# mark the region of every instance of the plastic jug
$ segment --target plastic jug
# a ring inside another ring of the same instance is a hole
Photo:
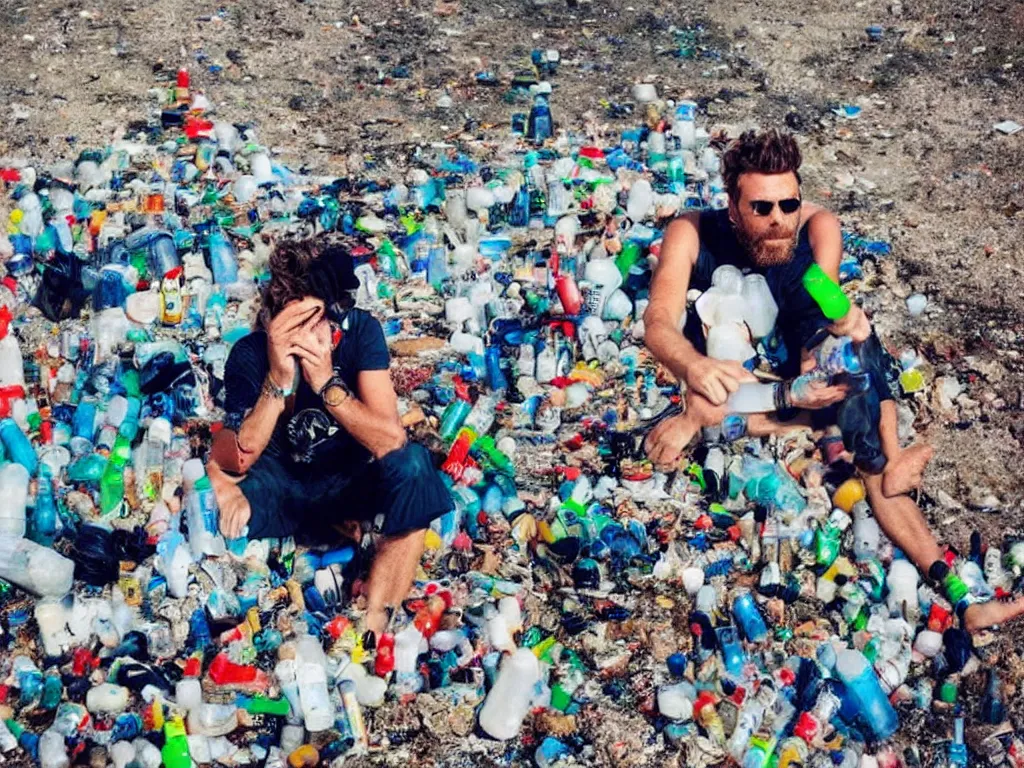
[[[741,294],[744,301],[744,318],[754,339],[760,339],[769,335],[774,328],[778,312],[778,307],[763,275],[754,273],[746,276],[743,281]]]
[[[488,695],[481,710],[479,719],[481,728],[489,735],[500,740],[512,739],[517,735],[528,712],[534,693],[534,687],[540,676],[539,662],[530,649],[521,648],[505,658],[501,666],[495,683]]]

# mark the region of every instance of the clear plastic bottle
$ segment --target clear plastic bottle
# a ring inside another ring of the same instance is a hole
[[[326,659],[318,638],[306,635],[297,642],[297,658],[296,679],[299,689],[302,710],[306,729],[311,732],[323,731],[334,725],[334,711],[330,701],[326,672]]]
[[[540,678],[540,670],[537,658],[530,649],[522,648],[505,658],[500,668],[495,684],[488,694],[480,713],[480,726],[488,735],[500,740],[512,739],[517,735],[529,710],[534,691],[534,687]]]
[[[838,652],[835,670],[837,677],[845,683],[847,695],[851,697],[863,722],[876,740],[885,740],[895,732],[899,724],[898,717],[883,689],[872,666],[861,652],[849,648]]]
[[[726,405],[731,413],[763,413],[775,411],[778,406],[780,393],[779,388],[784,385],[777,383],[763,383],[745,382],[740,384],[737,390],[729,396]]]

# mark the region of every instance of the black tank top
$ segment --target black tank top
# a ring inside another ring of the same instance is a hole
[[[799,374],[799,350],[822,328],[829,324],[816,303],[803,287],[802,276],[813,262],[813,254],[809,240],[806,223],[801,228],[792,258],[785,264],[763,268],[753,264],[745,248],[738,239],[729,218],[727,209],[702,211],[699,222],[700,247],[696,264],[691,272],[690,287],[704,291],[710,287],[713,273],[720,266],[728,264],[735,266],[745,273],[757,272],[763,275],[780,311],[776,323],[777,337],[785,346],[788,353],[776,372],[786,377]],[[702,354],[706,353],[705,337],[696,310],[689,308],[683,332]]]

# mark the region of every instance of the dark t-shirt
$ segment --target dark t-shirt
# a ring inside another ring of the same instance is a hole
[[[344,466],[366,462],[370,455],[326,410],[321,399],[301,377],[291,417],[280,421],[265,452],[282,460],[286,465],[301,473],[329,471],[336,472]],[[225,367],[225,426],[237,430],[247,414],[256,403],[269,368],[266,332],[261,330],[242,338],[232,348]],[[382,329],[378,321],[365,311],[354,309],[348,312],[341,324],[342,337],[333,354],[334,366],[351,390],[356,392],[358,372],[371,370],[388,370],[389,355]]]
[[[782,356],[786,360],[778,366],[776,372],[788,378],[799,374],[799,350],[806,345],[818,331],[829,324],[818,305],[803,286],[802,276],[814,261],[806,226],[802,227],[791,259],[785,264],[763,268],[752,263],[744,246],[737,238],[726,210],[712,210],[701,213],[699,224],[700,248],[697,261],[691,273],[690,287],[703,291],[711,287],[713,273],[720,266],[727,264],[735,266],[745,273],[755,272],[763,274],[779,311],[776,323],[776,337],[784,344],[788,354]],[[706,354],[706,342],[697,312],[692,309],[687,315],[684,333],[701,354]]]

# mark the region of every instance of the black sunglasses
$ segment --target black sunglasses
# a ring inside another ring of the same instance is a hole
[[[776,205],[776,201],[759,200],[749,201],[752,209],[757,216],[769,216]],[[800,207],[802,202],[800,198],[790,198],[777,201],[777,203],[782,213],[789,215],[795,213]]]

